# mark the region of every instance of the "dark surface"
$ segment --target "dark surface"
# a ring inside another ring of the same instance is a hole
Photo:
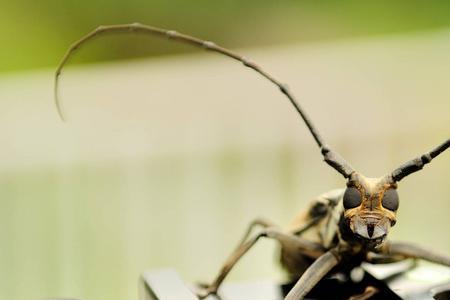
[[[390,290],[386,283],[377,279],[365,271],[364,276],[360,282],[354,283],[333,278],[322,280],[320,284],[314,288],[306,299],[347,299],[352,296],[362,293],[367,286],[373,286],[379,291],[373,299],[397,300],[402,299]],[[197,298],[188,286],[182,282],[178,275],[174,271],[166,270],[151,272],[145,273],[142,278],[141,296],[140,300],[192,300]],[[226,284],[221,291],[221,300],[256,299],[260,300],[269,299],[274,300],[283,298],[293,286],[295,282],[279,286],[268,282],[264,283],[234,284]],[[212,296],[207,299],[219,299]]]
[[[441,279],[450,274],[449,270],[428,265],[414,269],[405,269],[403,265],[398,265],[396,270],[390,270],[386,267],[372,266],[383,274],[380,279],[378,272],[370,273],[361,269],[361,280],[355,283],[348,279],[344,280],[340,277],[335,276],[324,279],[314,288],[306,298],[310,300],[326,299],[341,300],[363,293],[368,286],[376,288],[378,292],[370,299],[396,300],[400,299],[409,300],[450,300],[450,282],[443,283]],[[192,286],[184,283],[174,270],[158,270],[143,273],[140,285],[140,300],[199,300],[192,291]],[[225,283],[220,290],[220,298],[210,296],[205,300],[282,300],[296,282],[280,285],[270,281],[239,283]],[[432,278],[424,285],[425,277],[420,277],[418,282],[413,277],[415,271],[431,274]]]
[[[434,299],[439,300],[450,300],[450,284],[447,284],[447,285],[436,288],[432,290],[432,294],[434,295]]]
[[[401,300],[399,296],[393,292],[385,282],[377,279],[365,271],[364,276],[360,282],[355,283],[350,280],[343,281],[336,278],[328,278],[321,281],[308,295],[305,299],[332,299],[336,300],[345,299],[349,299],[349,297],[363,293],[368,286],[374,287],[379,291],[370,299]],[[284,295],[287,295],[290,289],[294,286],[295,282],[294,282],[280,286]]]

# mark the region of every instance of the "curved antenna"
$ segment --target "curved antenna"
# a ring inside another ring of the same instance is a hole
[[[450,138],[443,143],[429,152],[422,155],[405,163],[393,171],[390,175],[395,183],[409,175],[422,169],[425,165],[429,163],[437,156],[443,152],[450,147]]]
[[[55,78],[55,87],[54,91],[56,108],[61,119],[64,121],[65,119],[58,93],[59,84],[59,80],[63,68],[75,52],[84,44],[98,36],[108,33],[126,33],[130,32],[141,33],[164,37],[181,42],[204,48],[204,49],[222,54],[243,63],[243,65],[252,69],[257,72],[277,86],[280,90],[289,100],[301,117],[305,123],[317,144],[320,148],[325,161],[347,179],[354,171],[350,165],[340,156],[326,145],[316,129],[307,115],[302,109],[289,90],[287,86],[276,79],[253,62],[246,58],[223,47],[219,46],[212,42],[199,39],[198,38],[173,31],[144,25],[137,23],[132,24],[125,24],[104,26],[100,26],[70,46],[57,68]]]

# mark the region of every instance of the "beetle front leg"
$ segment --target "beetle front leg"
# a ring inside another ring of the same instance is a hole
[[[271,227],[275,228],[277,227],[274,223],[267,219],[263,218],[255,218],[250,224],[247,229],[243,237],[238,245],[242,245],[248,238],[255,227],[259,226],[263,228],[267,228]],[[309,229],[320,221],[323,217],[324,216],[315,216],[314,218],[307,220],[303,223],[295,227],[290,229],[289,232],[290,233],[298,236]]]
[[[328,274],[331,269],[332,269],[340,262],[341,258],[339,254],[334,250],[330,250],[321,256],[307,269],[287,295],[284,300],[299,300],[303,299],[322,278]]]
[[[202,299],[212,294],[216,294],[218,289],[226,277],[238,261],[263,237],[264,237],[276,240],[282,245],[288,245],[291,247],[296,247],[300,253],[316,258],[320,256],[324,251],[323,247],[319,244],[302,239],[292,234],[286,233],[275,227],[267,227],[259,233],[245,241],[237,247],[226,261],[214,281],[203,290],[198,293],[198,296]]]
[[[278,227],[272,222],[264,218],[257,218],[253,220],[248,227],[243,237],[238,245],[238,247],[245,243],[253,230],[255,227],[260,226],[263,228],[274,227]]]
[[[390,257],[394,260],[400,260],[410,258],[418,259],[422,259],[431,262],[450,267],[450,257],[446,255],[441,254],[407,242],[390,242],[385,245],[382,250],[382,254],[388,255]]]

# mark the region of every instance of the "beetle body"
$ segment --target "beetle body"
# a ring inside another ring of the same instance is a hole
[[[336,189],[323,194],[313,200],[306,212],[297,216],[288,228],[288,232],[319,244],[323,246],[323,253],[332,249],[339,249],[340,253],[345,253],[346,257],[351,258],[354,263],[370,260],[370,254],[381,252],[386,241],[389,228],[396,224],[396,212],[398,208],[398,197],[395,184],[389,184],[387,178],[368,178],[355,173],[349,182],[349,186],[345,189]],[[281,254],[281,263],[293,278],[300,277],[309,266],[311,259],[318,258],[301,255],[295,249],[291,249],[288,245],[282,245]],[[311,222],[315,224],[310,229],[296,233],[297,229]],[[390,208],[383,207],[383,203]]]
[[[295,217],[291,224],[287,227],[287,231],[295,235],[299,235],[296,231],[305,224],[312,223],[316,223],[311,228],[299,234],[306,239],[322,245],[324,250],[334,248],[339,242],[339,225],[344,210],[342,201],[345,189],[336,189],[320,195],[311,201],[308,208]],[[280,261],[282,265],[288,272],[292,279],[299,278],[304,272],[318,256],[307,256],[294,247],[290,247],[289,243],[281,245],[280,254]],[[318,218],[321,220],[314,222]]]

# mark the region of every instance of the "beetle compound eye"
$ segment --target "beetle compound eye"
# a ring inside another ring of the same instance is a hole
[[[347,188],[344,194],[343,201],[344,208],[347,209],[354,208],[360,205],[362,201],[361,195],[358,189],[357,189],[353,187],[348,187],[350,188]]]
[[[399,205],[399,197],[397,191],[394,189],[389,189],[385,191],[382,201],[382,205],[383,207],[392,211],[396,211],[398,209]]]

